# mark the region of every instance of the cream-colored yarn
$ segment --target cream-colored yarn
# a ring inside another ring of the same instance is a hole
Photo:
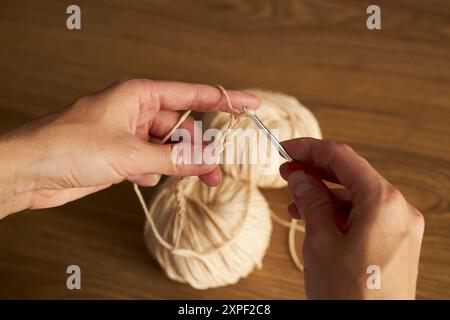
[[[279,130],[279,141],[300,137],[309,137],[320,138],[322,137],[319,125],[314,115],[295,98],[281,93],[260,90],[258,89],[250,89],[244,91],[260,97],[262,103],[257,111],[257,114],[267,127],[272,130]],[[224,173],[234,178],[244,181],[255,181],[258,187],[265,188],[279,188],[288,185],[281,177],[278,172],[278,167],[284,160],[277,154],[269,159],[273,160],[267,163],[248,164],[250,163],[239,164],[235,161],[231,164],[223,164],[222,167]],[[225,150],[224,159],[227,151],[233,150],[236,160],[240,157],[250,159],[252,152],[256,153],[264,147],[262,144],[269,144],[268,140],[264,137],[258,140],[258,144],[251,145],[244,136],[239,135],[234,139],[230,139],[230,144]],[[217,112],[213,113],[206,113],[203,118],[203,129],[212,128],[222,129],[228,125],[229,119],[229,114],[222,112]],[[256,129],[255,125],[249,117],[240,117],[236,128],[247,129]],[[261,174],[271,166],[273,167],[272,174]]]
[[[286,184],[277,173],[271,176],[261,176],[260,172],[265,168],[259,165],[222,165],[222,170],[226,173],[220,186],[214,188],[206,187],[197,177],[183,178],[170,177],[162,184],[148,208],[137,184],[133,186],[147,218],[144,233],[147,246],[168,276],[174,280],[188,283],[195,288],[204,289],[233,284],[250,273],[255,267],[260,268],[268,246],[272,227],[270,216],[276,222],[289,228],[288,244],[290,253],[294,263],[299,269],[303,270],[295,245],[295,231],[304,232],[304,227],[293,220],[289,222],[278,217],[271,211],[267,201],[256,187],[281,187]],[[280,129],[280,140],[304,136],[321,137],[320,129],[314,116],[294,98],[283,94],[258,90],[247,90],[263,99],[257,114],[270,129]],[[230,113],[215,113],[205,117],[206,127],[220,129],[223,133],[238,128],[255,128],[251,120],[231,108],[231,102],[225,90],[218,86],[226,100]],[[186,111],[171,131],[160,142],[164,144],[187,117],[190,111]],[[219,140],[214,142],[216,147],[229,143],[229,137],[226,133]],[[247,150],[253,148],[238,140],[238,145]]]
[[[147,217],[145,228],[145,238],[149,249],[169,277],[174,280],[185,282],[198,289],[204,289],[236,283],[241,277],[245,277],[256,267],[260,267],[269,242],[271,231],[270,209],[266,200],[255,186],[225,177],[219,187],[211,188],[202,184],[197,177],[183,178],[170,177],[159,190],[148,209],[138,186],[134,185],[135,191]],[[232,107],[231,102],[225,90],[218,86],[225,98],[230,111],[228,125],[224,127],[222,133],[234,129],[239,115]],[[188,110],[160,143],[164,143],[187,117]],[[222,146],[228,135],[223,133],[219,141],[214,142],[216,147]]]
[[[182,205],[185,209],[182,218],[178,213],[176,193],[178,178],[171,177],[167,179],[158,191],[149,208],[149,221],[153,221],[156,228],[162,237],[173,244],[170,248],[162,246],[149,222],[145,225],[145,237],[148,248],[170,278],[177,281],[186,282],[198,289],[204,289],[227,285],[236,283],[240,278],[245,277],[256,267],[261,268],[263,258],[269,243],[271,231],[270,209],[267,202],[258,189],[225,176],[222,183],[219,187],[211,188],[205,185],[196,177],[184,181]],[[184,226],[179,234],[180,225]],[[176,219],[184,220],[181,224]]]

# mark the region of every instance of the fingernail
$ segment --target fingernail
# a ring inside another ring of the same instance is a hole
[[[304,172],[302,171],[296,171],[295,173],[297,176],[297,183],[294,187],[294,197],[299,198],[303,195],[309,190],[310,190],[312,186],[308,178]]]
[[[247,103],[243,103],[250,109],[257,109],[261,103],[261,99],[257,96],[253,94],[243,91],[240,92],[243,93],[247,101]],[[243,111],[242,107],[240,107],[240,110]]]

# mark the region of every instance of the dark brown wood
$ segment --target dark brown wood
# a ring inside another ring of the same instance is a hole
[[[401,0],[377,1],[382,10],[382,31],[368,31],[365,25],[367,1],[352,0],[252,1],[83,0],[77,1],[82,10],[82,31],[68,31],[65,26],[67,2],[55,0],[1,0],[0,5],[0,127],[2,131],[68,104],[76,98],[124,77],[142,77],[219,84],[234,88],[256,87],[280,91],[296,96],[315,113],[319,120],[325,137],[352,145],[404,193],[408,200],[425,214],[426,223],[417,293],[418,298],[450,298],[450,48],[450,3],[446,0]],[[256,271],[236,285],[207,291],[200,291],[168,280],[146,251],[142,236],[144,218],[129,184],[124,183],[97,194],[59,208],[17,214],[0,221],[0,298],[306,298],[301,273],[294,268],[287,252],[287,229],[275,226],[263,269]],[[82,291],[66,290],[66,266],[77,263],[82,269]],[[286,189],[266,193],[276,213],[283,216],[289,199]]]

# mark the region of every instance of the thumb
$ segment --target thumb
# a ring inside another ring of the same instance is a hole
[[[329,193],[321,183],[317,181],[312,177],[304,173],[304,171],[298,170],[291,173],[288,178],[288,185],[290,192],[294,198],[294,202],[305,222],[305,228],[307,233],[326,232],[335,233],[337,229],[334,222],[334,208],[333,201]]]
[[[133,154],[126,159],[130,162],[126,164],[129,169],[129,175],[132,176],[152,174],[158,174],[176,176],[199,176],[210,172],[218,165],[215,159],[206,158],[203,153],[204,146],[200,145],[194,145],[189,143],[163,144],[164,145],[149,143],[145,141],[137,139],[134,144]]]

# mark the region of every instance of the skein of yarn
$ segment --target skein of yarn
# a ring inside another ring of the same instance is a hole
[[[230,140],[225,149],[223,158],[227,158],[227,152],[233,152],[231,156],[233,160],[232,163],[226,163],[222,164],[222,169],[225,174],[237,179],[248,182],[254,181],[259,188],[280,188],[288,185],[281,177],[278,172],[278,167],[282,160],[277,153],[274,157],[269,151],[272,149],[262,149],[269,143],[265,136],[259,136],[256,144],[249,143],[247,137],[243,135],[237,135]],[[278,137],[280,141],[300,137],[308,137],[321,138],[322,136],[319,125],[314,115],[295,98],[281,93],[261,90],[257,89],[250,89],[245,91],[261,98],[261,104],[257,111],[258,116],[271,131],[279,133]],[[228,125],[229,119],[229,114],[222,112],[217,112],[213,113],[206,113],[203,118],[203,129],[214,128],[222,129]],[[237,122],[236,129],[255,129],[256,127],[250,118],[246,117],[238,117]],[[242,159],[252,159],[253,156],[260,160],[262,159],[256,155],[261,150],[267,150],[267,163],[260,162],[256,163],[242,161]]]
[[[202,289],[212,288],[236,283],[240,278],[245,277],[255,268],[260,268],[269,242],[271,231],[270,209],[267,202],[258,189],[225,176],[221,185],[212,189],[205,185],[196,177],[185,180],[182,186],[183,192],[183,198],[176,200],[178,178],[171,177],[161,186],[152,202],[148,212],[149,218],[145,226],[145,240],[150,251],[165,271],[169,278],[181,282],[186,282],[195,288]],[[169,247],[161,245],[161,241],[156,237],[154,228],[165,239],[171,242]]]
[[[145,239],[149,250],[169,277],[174,280],[188,283],[195,288],[200,289],[212,288],[236,283],[239,279],[246,276],[256,267],[261,267],[263,258],[269,243],[272,228],[268,203],[258,189],[253,185],[240,182],[225,176],[220,186],[211,188],[201,183],[197,177],[185,178],[169,177],[159,189],[151,203],[147,206],[138,186],[134,183],[134,188],[147,218],[144,230]],[[224,126],[222,138],[214,142],[216,147],[222,146],[227,137],[227,132],[234,129],[239,115],[237,111],[233,109],[227,93],[223,87],[218,86],[224,97],[229,109],[228,126]],[[165,143],[190,112],[186,111],[171,131],[160,142]]]

